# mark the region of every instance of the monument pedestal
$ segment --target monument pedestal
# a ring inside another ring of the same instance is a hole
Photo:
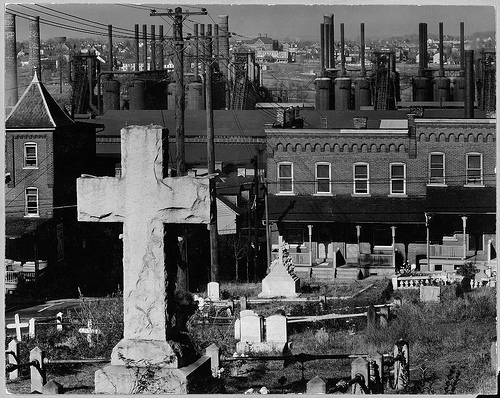
[[[143,366],[109,365],[95,372],[95,394],[180,394],[195,393],[198,391],[193,391],[193,385],[198,383],[202,380],[212,377],[210,356],[202,356],[195,362],[187,366],[179,368],[160,368],[156,366]]]

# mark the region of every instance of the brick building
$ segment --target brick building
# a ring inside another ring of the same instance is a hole
[[[327,128],[265,128],[267,140],[267,175],[269,187],[269,216],[272,232],[272,243],[276,243],[278,234],[282,234],[293,250],[304,254],[296,256],[297,262],[332,265],[336,250],[341,252],[335,256],[348,263],[372,266],[365,273],[394,273],[394,267],[406,261],[418,264],[423,269],[429,269],[426,260],[429,248],[431,256],[444,257],[442,242],[456,242],[455,256],[461,259],[481,258],[485,253],[487,243],[495,234],[495,119],[462,119],[463,112],[426,110],[422,118],[403,111],[377,112],[323,111],[323,119],[328,118]],[[433,261],[429,271],[446,270],[445,261]],[[462,250],[464,228],[467,246],[465,257]]]
[[[76,178],[85,173],[93,174],[96,148],[95,133],[99,125],[75,122],[61,109],[35,74],[32,81],[5,121],[6,133],[6,190],[5,205],[6,227],[6,258],[23,261],[48,260],[50,264],[69,260],[70,253],[73,243],[64,238],[68,231],[74,230],[76,223]]]

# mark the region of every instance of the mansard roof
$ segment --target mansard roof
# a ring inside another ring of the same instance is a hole
[[[72,125],[75,123],[60,107],[44,86],[38,79],[36,73],[32,81],[6,120],[6,129],[28,129],[51,128]]]

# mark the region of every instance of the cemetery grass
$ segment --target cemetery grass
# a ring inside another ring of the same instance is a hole
[[[315,302],[293,303],[282,301],[251,306],[259,315],[268,316],[279,310],[291,315],[318,315],[330,313],[345,313],[362,312],[361,306],[391,302],[395,297],[402,299],[402,306],[392,311],[388,328],[367,327],[365,318],[354,318],[350,323],[345,320],[332,320],[303,324],[290,324],[288,334],[292,353],[324,354],[367,353],[375,352],[391,353],[396,340],[403,339],[409,342],[410,362],[410,381],[404,393],[415,394],[493,394],[497,391],[496,378],[490,367],[490,352],[491,340],[496,334],[496,291],[490,288],[482,288],[465,294],[463,298],[456,297],[455,286],[443,286],[440,303],[421,303],[417,291],[392,291],[389,280],[372,280],[368,279],[345,284],[336,283],[329,286],[302,286],[306,292],[302,296],[348,296],[368,288],[352,299],[328,300],[326,305]],[[222,393],[241,394],[251,388],[257,391],[264,386],[274,394],[305,393],[307,381],[321,375],[327,382],[327,389],[331,388],[341,379],[348,379],[352,359],[344,360],[316,360],[305,362],[303,367],[298,363],[286,363],[282,361],[222,362],[222,379],[217,385],[209,384],[203,393]],[[95,338],[95,345],[89,348],[87,340],[67,325],[63,334],[56,334],[49,329],[22,345],[21,356],[27,356],[30,349],[37,345],[46,350],[50,358],[84,358],[109,357],[112,347],[121,339],[122,327],[121,297],[117,296],[101,302],[85,303],[78,314],[68,314],[76,322],[90,316],[95,318],[103,333]],[[227,324],[199,324],[200,314],[195,314],[187,324],[191,340],[199,353],[214,342],[221,348],[221,355],[228,357],[233,355],[236,344],[234,337],[234,319],[230,317]],[[93,394],[94,372],[106,364],[85,365],[48,365],[47,380],[54,380],[62,384],[68,394]],[[260,290],[260,284],[222,284],[220,293],[223,297],[236,299],[242,295],[255,299]],[[8,392],[20,394],[29,393],[29,370],[16,382],[7,382]],[[221,315],[222,311],[213,307],[210,315]],[[54,349],[61,342],[68,346]],[[328,335],[319,333],[322,328]],[[232,371],[236,367],[237,377]],[[240,309],[235,306],[236,315]]]

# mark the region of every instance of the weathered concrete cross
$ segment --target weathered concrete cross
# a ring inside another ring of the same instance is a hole
[[[163,154],[162,141],[168,137],[164,136],[161,126],[129,126],[121,130],[122,177],[82,177],[77,180],[77,208],[79,221],[100,222],[123,222],[124,312],[124,339],[114,348],[111,360],[111,365],[124,365],[126,360],[159,363],[171,362],[167,367],[178,367],[172,346],[166,340],[167,333],[165,256],[164,249],[164,223],[185,223],[208,224],[210,219],[210,204],[208,179],[189,177],[163,178]]]
[[[21,341],[22,337],[21,328],[24,328],[29,327],[29,323],[25,322],[21,323],[20,321],[19,314],[15,314],[14,319],[14,323],[12,324],[8,324],[7,323],[6,328],[11,329],[15,329],[16,331],[16,337],[17,341]]]

